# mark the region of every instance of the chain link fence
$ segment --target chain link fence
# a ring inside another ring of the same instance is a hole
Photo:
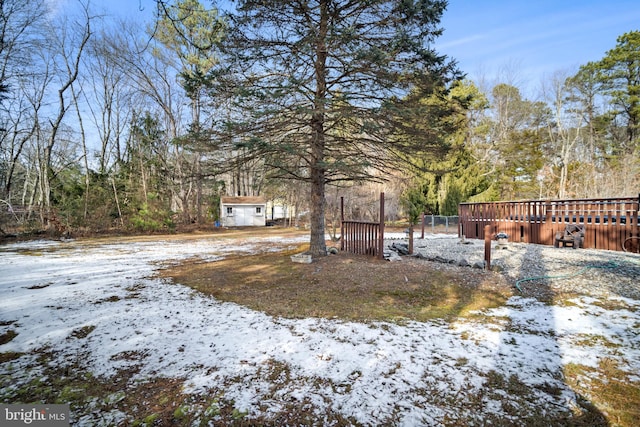
[[[457,216],[424,215],[423,220],[424,232],[437,233],[458,233],[459,217]]]

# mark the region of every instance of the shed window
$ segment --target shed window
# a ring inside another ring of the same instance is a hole
[[[262,207],[256,207],[256,215],[261,215],[262,213]]]
[[[231,207],[226,207],[226,210],[227,216],[232,216],[233,214],[233,208]]]

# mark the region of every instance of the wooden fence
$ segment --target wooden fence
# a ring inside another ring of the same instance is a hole
[[[356,254],[371,255],[381,259],[385,258],[384,257],[384,193],[380,194],[380,218],[379,222],[371,222],[344,220],[344,201],[341,197],[341,250]]]
[[[638,222],[640,197],[637,198],[584,199],[544,201],[539,200],[477,203],[463,203],[459,205],[459,235],[467,238],[484,239],[484,227],[489,224],[492,235],[501,232],[508,233],[510,241],[550,245],[554,244],[555,232],[563,232],[567,224],[584,224],[585,232],[584,247],[588,248],[621,251],[640,252],[640,227]]]

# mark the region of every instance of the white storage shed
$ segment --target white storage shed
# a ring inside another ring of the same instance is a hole
[[[221,225],[226,227],[243,226],[266,226],[266,200],[262,197],[227,197],[221,197]]]

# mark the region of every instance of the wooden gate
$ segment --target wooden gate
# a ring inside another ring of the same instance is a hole
[[[356,254],[370,255],[382,259],[384,258],[383,250],[384,248],[384,193],[380,194],[380,217],[379,222],[370,222],[347,220],[344,219],[344,200],[341,196],[341,250]]]

